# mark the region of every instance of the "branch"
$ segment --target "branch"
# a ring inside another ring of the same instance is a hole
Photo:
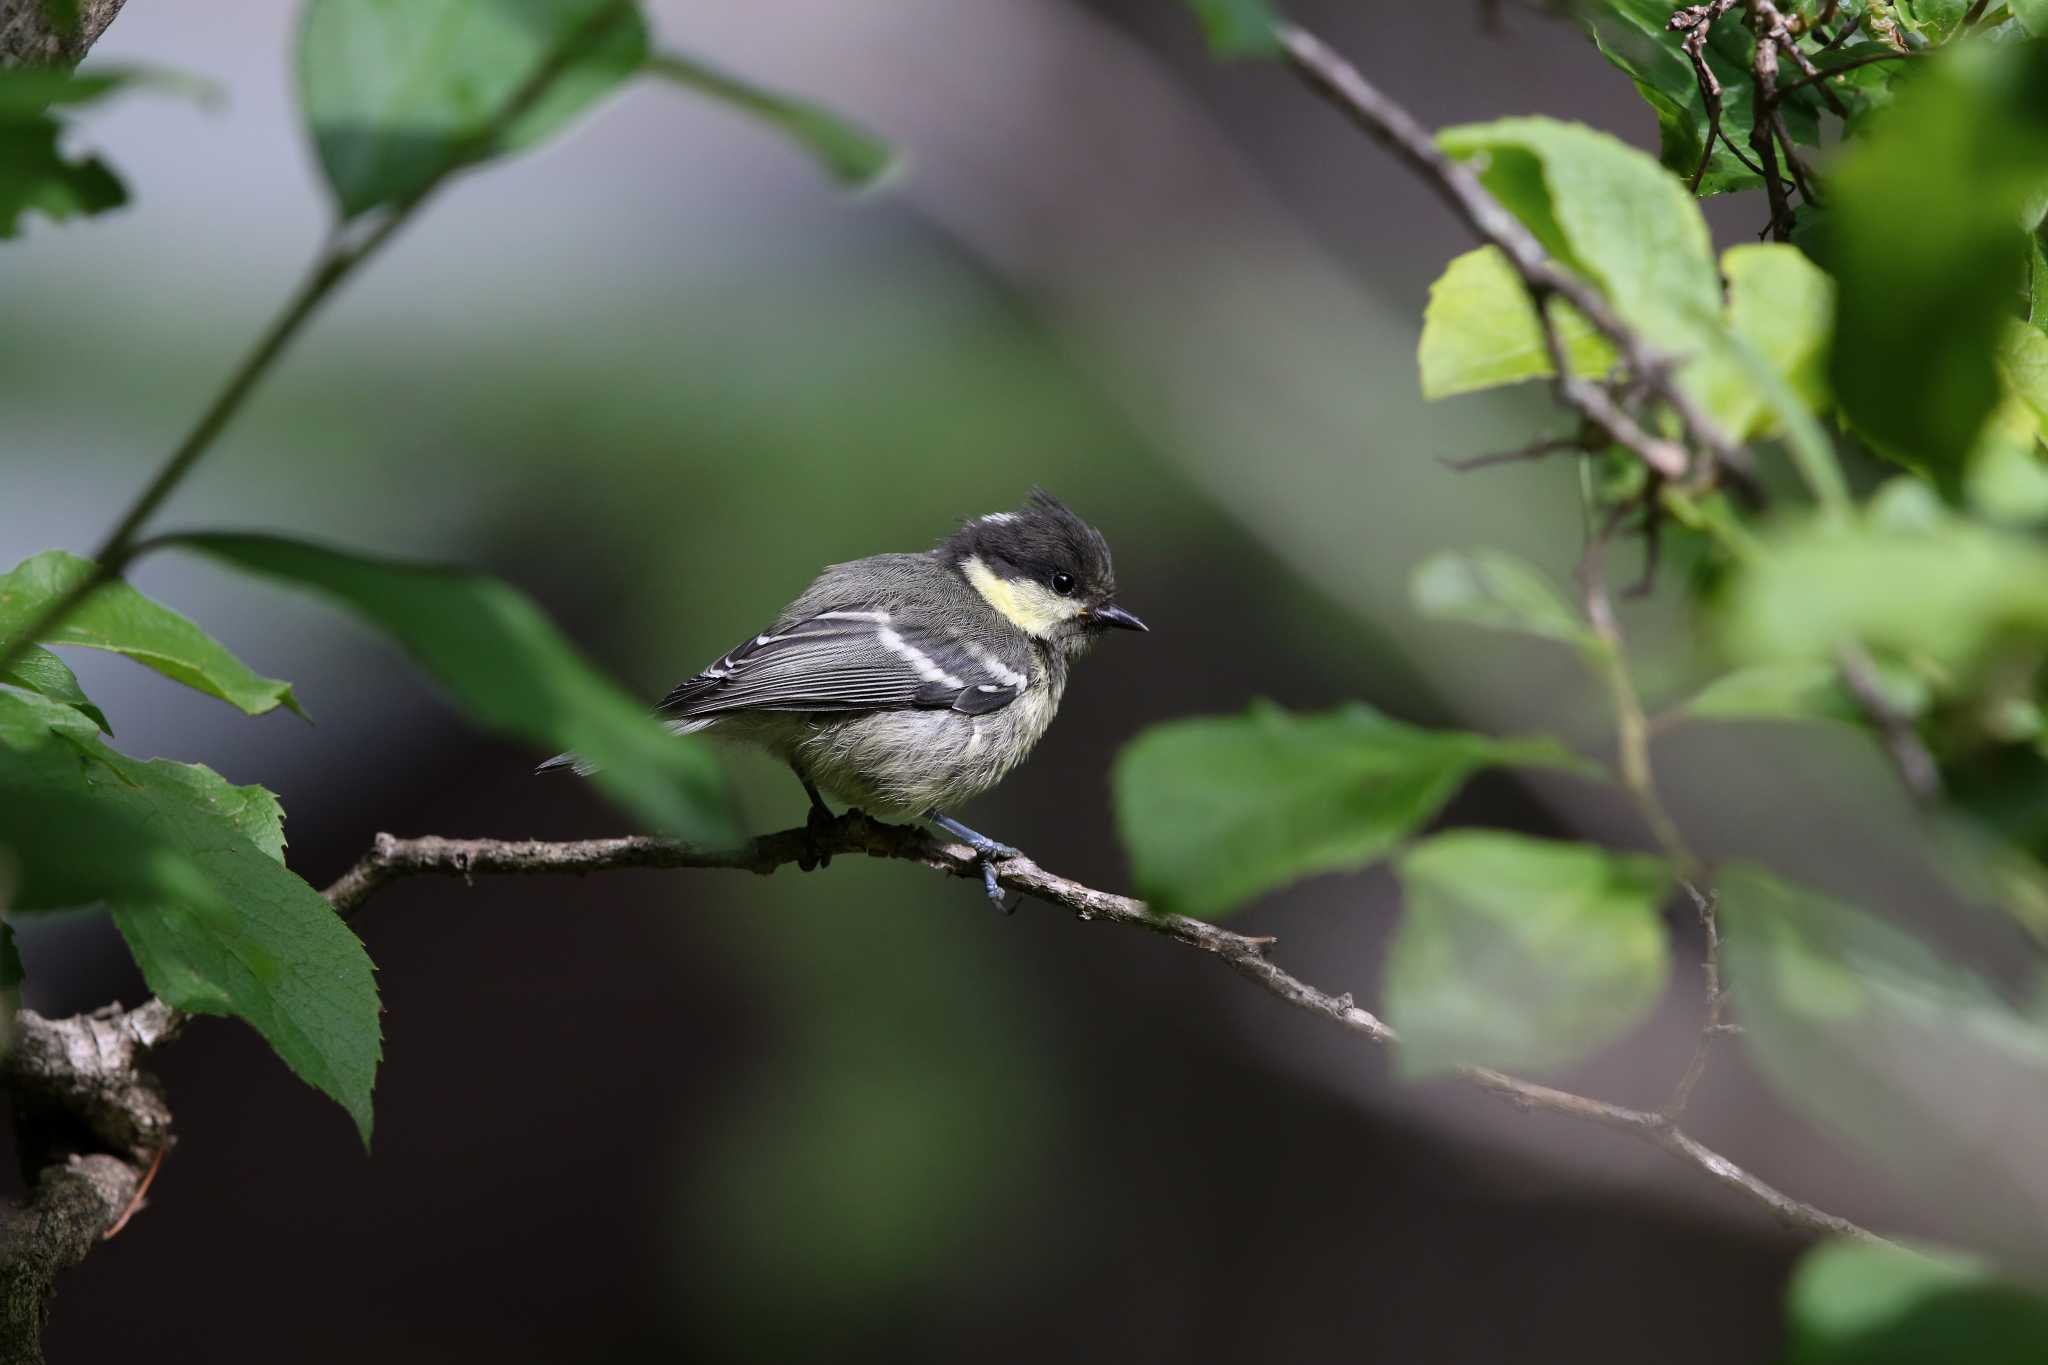
[[[21,1010],[5,1071],[24,1168],[31,1175],[31,1197],[0,1226],[0,1365],[42,1365],[41,1340],[54,1278],[120,1229],[139,1203],[170,1142],[171,1114],[156,1083],[140,1066],[145,1053],[177,1032],[181,1016],[158,1000],[128,1012],[113,1007],[88,1015],[52,1020]]]
[[[125,0],[76,0],[76,23],[70,24],[55,22],[49,0],[0,0],[0,68],[15,66],[76,66],[121,10]]]
[[[323,893],[343,914],[357,909],[380,887],[405,877],[579,874],[625,868],[743,870],[765,875],[782,866],[823,855],[857,854],[912,862],[962,879],[980,880],[980,864],[966,845],[938,842],[919,828],[881,823],[855,811],[826,824],[766,835],[736,849],[708,850],[660,838],[630,837],[560,842],[377,836],[370,850]],[[1093,888],[1048,872],[1023,856],[998,864],[998,884],[1071,913],[1082,921],[1111,923],[1151,933],[1206,952],[1294,1007],[1327,1019],[1377,1045],[1397,1043],[1395,1030],[1344,994],[1333,996],[1291,975],[1267,956],[1273,939],[1239,934],[1201,920],[1155,912],[1142,901]],[[1786,1228],[1813,1235],[1882,1240],[1858,1225],[1782,1193],[1682,1131],[1669,1113],[1617,1106],[1482,1068],[1465,1068],[1460,1079],[1527,1112],[1556,1114],[1633,1136],[1670,1153],[1759,1204]],[[1712,984],[1716,1027],[1720,990]]]

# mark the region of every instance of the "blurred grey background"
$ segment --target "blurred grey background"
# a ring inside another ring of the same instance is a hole
[[[1561,571],[1578,546],[1575,481],[1564,466],[1452,476],[1434,458],[1515,444],[1558,423],[1537,392],[1424,407],[1412,355],[1428,281],[1469,242],[1429,193],[1276,68],[1215,66],[1169,0],[766,0],[713,7],[653,0],[662,40],[846,111],[906,149],[903,179],[849,199],[760,127],[669,88],[642,83],[545,149],[459,181],[323,314],[165,513],[164,525],[249,525],[495,570],[534,595],[613,673],[650,699],[761,624],[825,562],[924,544],[1044,483],[1106,529],[1149,637],[1112,640],[1086,663],[1039,754],[968,816],[1067,875],[1123,886],[1106,785],[1115,748],[1152,721],[1269,698],[1308,707],[1359,696],[1410,719],[1508,730],[1544,722],[1598,743],[1597,698],[1565,654],[1416,624],[1404,605],[1412,564],[1444,545],[1502,544]],[[388,1005],[375,1153],[240,1026],[204,1021],[162,1059],[181,1133],[142,1217],[60,1288],[52,1359],[327,1360],[1007,1359],[1724,1362],[1772,1355],[1791,1240],[1697,1174],[1626,1140],[1389,1076],[1386,1059],[1173,946],[1029,907],[1005,922],[967,884],[846,859],[813,876],[700,873],[396,886],[359,917]],[[160,64],[218,81],[218,107],[142,92],[87,117],[83,135],[129,179],[132,207],[0,249],[0,551],[88,547],[209,394],[312,254],[328,212],[291,100],[293,5],[228,0],[132,0],[92,60]],[[530,778],[531,754],[472,733],[392,651],[320,606],[169,558],[134,576],[299,693],[315,720],[248,719],[115,660],[74,660],[128,752],[200,761],[282,793],[295,869],[324,885],[380,831],[515,836],[616,832],[622,822],[576,782]],[[1653,143],[1651,115],[1574,29],[1513,7],[1489,33],[1475,4],[1304,3],[1293,7],[1431,125],[1544,111]],[[1880,1198],[1860,1170],[1766,1095],[1727,1049],[1695,1101],[1700,1136],[1826,1208],[1912,1227],[1939,1213]],[[1246,914],[1292,970],[1370,1005],[1396,900],[1378,872],[1295,887]],[[67,1011],[141,993],[115,934],[85,915],[23,928],[32,1007]],[[1684,1062],[1700,1001],[1690,962],[1649,1029],[1561,1079],[1611,1099],[1656,1104]],[[1636,838],[1621,813],[1583,790],[1482,779],[1451,818]],[[766,763],[733,760],[755,827],[800,821],[802,792]],[[1774,779],[1795,792],[1809,763],[1862,764],[1825,738],[1770,742]],[[1758,756],[1703,742],[1682,757],[1735,781]],[[1671,594],[1639,614],[1651,639],[1679,618]]]

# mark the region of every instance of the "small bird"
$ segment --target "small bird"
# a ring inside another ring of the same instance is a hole
[[[1104,537],[1050,494],[1038,489],[1019,509],[973,518],[929,552],[883,554],[828,567],[772,624],[669,692],[657,711],[679,735],[701,732],[753,744],[789,764],[806,789],[813,828],[833,817],[822,792],[883,818],[922,818],[966,842],[978,856],[988,897],[1002,906],[994,865],[1019,852],[960,823],[947,812],[991,788],[1025,757],[1049,727],[1065,691],[1070,663],[1109,629],[1150,629],[1117,603],[1110,550]],[[576,764],[571,754],[543,763],[542,770]]]

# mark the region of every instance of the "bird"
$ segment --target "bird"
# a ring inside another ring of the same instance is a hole
[[[1020,851],[964,825],[949,812],[993,787],[1026,757],[1051,724],[1065,693],[1071,663],[1111,630],[1149,631],[1143,621],[1119,604],[1111,553],[1105,537],[1050,493],[1035,488],[1019,507],[968,519],[929,551],[880,554],[828,567],[765,628],[668,692],[655,712],[676,734],[706,733],[761,749],[790,766],[807,794],[813,830],[834,819],[825,794],[877,817],[924,820],[963,841],[976,854],[988,898],[1003,908],[996,865]],[[541,770],[583,766],[566,753],[541,764]]]

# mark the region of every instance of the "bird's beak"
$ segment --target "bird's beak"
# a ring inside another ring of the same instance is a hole
[[[1135,615],[1112,601],[1090,609],[1088,616],[1092,622],[1105,626],[1148,633],[1150,628]]]

